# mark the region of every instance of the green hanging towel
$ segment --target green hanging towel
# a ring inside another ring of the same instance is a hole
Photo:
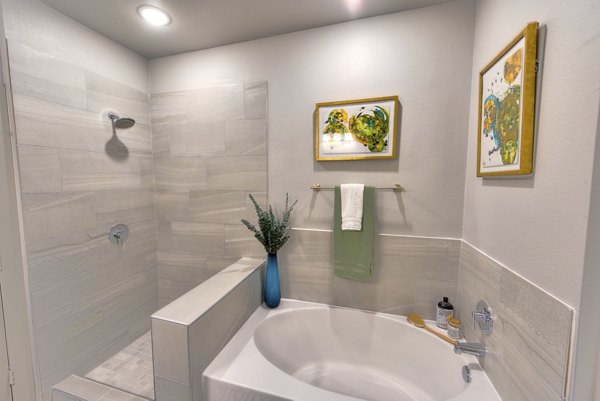
[[[341,226],[342,221],[341,214],[341,193],[340,186],[335,186],[334,213],[333,244],[334,272],[337,276],[358,280],[368,280],[371,276],[372,271],[373,249],[374,215],[373,217],[374,193],[374,187],[364,187],[363,204],[362,231],[342,231]]]

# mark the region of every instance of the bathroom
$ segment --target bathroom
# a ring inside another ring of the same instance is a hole
[[[434,320],[436,303],[446,295],[458,309],[467,340],[486,342],[485,375],[503,400],[600,400],[596,378],[599,356],[600,318],[597,314],[600,252],[595,245],[600,238],[600,166],[598,144],[600,104],[600,4],[595,0],[559,1],[526,0],[380,1],[378,6],[358,0],[340,0],[324,6],[318,2],[215,2],[119,1],[1,0],[3,41],[2,142],[0,284],[5,333],[0,331],[0,377],[9,377],[11,385],[0,384],[0,401],[50,401],[54,387],[73,376],[82,378],[133,342],[149,348],[148,333],[165,308],[201,290],[241,258],[266,260],[266,252],[239,220],[257,221],[248,194],[282,211],[286,192],[296,203],[289,240],[279,253],[282,298],[400,316],[413,312]],[[479,72],[530,21],[540,22],[533,175],[483,178],[477,176]],[[319,102],[398,96],[396,157],[389,160],[315,161],[314,112]],[[325,188],[354,182],[387,189],[399,183],[403,191],[376,190],[373,278],[362,282],[334,276],[331,259],[334,192]],[[197,382],[170,376],[176,368],[161,369],[161,353],[175,355],[184,342],[173,336],[172,347],[156,351],[144,394],[125,393],[138,398],[177,401],[196,388]],[[256,308],[249,302],[239,314],[231,302],[207,310],[214,330],[229,323],[228,340]],[[471,313],[482,298],[495,310],[494,332],[483,338],[471,322]],[[163,27],[148,26],[136,10],[146,3],[168,11],[171,22]],[[122,243],[111,244],[107,230],[119,223],[129,226],[128,238]],[[109,112],[136,121],[130,128],[113,126]],[[55,401],[87,399],[76,395],[55,392]]]

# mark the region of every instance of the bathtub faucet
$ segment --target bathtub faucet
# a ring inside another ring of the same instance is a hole
[[[486,348],[484,344],[478,343],[461,342],[457,342],[454,348],[454,352],[457,354],[465,353],[479,357],[484,357],[486,352]]]

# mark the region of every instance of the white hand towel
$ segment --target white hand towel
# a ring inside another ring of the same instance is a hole
[[[341,206],[342,230],[349,231],[362,231],[363,204],[364,184],[341,184]]]

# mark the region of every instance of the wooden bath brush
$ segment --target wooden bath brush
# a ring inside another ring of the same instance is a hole
[[[453,345],[457,345],[457,341],[433,329],[426,325],[422,317],[414,313],[409,313],[407,317],[407,321],[417,327],[424,329],[429,332],[435,335]]]

